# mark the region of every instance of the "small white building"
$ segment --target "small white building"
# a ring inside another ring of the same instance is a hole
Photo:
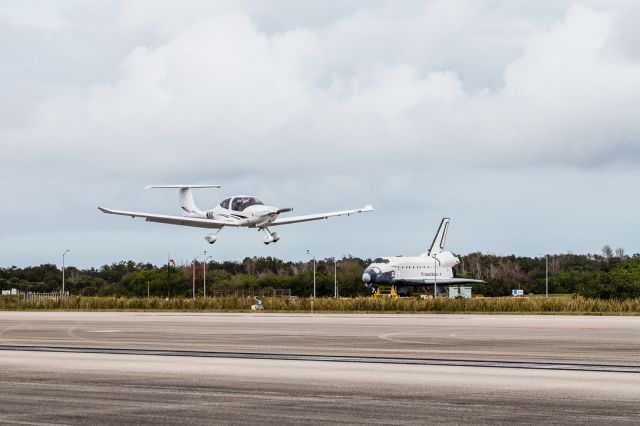
[[[472,296],[472,287],[468,286],[449,286],[449,297],[452,298],[460,297],[467,298],[471,298]]]

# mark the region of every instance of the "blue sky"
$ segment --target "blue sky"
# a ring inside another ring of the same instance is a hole
[[[87,267],[127,259],[162,263],[168,254],[186,261],[205,249],[218,260],[270,255],[287,259],[305,259],[307,248],[320,257],[348,255],[366,257],[424,252],[442,216],[452,217],[447,247],[460,254],[477,251],[501,254],[576,253],[599,252],[604,244],[640,253],[636,192],[640,157],[640,55],[639,4],[623,1],[435,1],[217,2],[114,1],[101,3],[8,1],[0,7],[0,91],[0,142],[4,159],[0,175],[5,203],[0,211],[0,266],[59,263],[62,251],[72,249],[69,263]],[[375,213],[279,228],[282,238],[276,245],[264,246],[257,231],[223,229],[214,247],[204,242],[205,231],[99,214],[97,206],[177,214],[177,193],[142,189],[148,184],[211,183],[224,185],[221,190],[198,190],[195,201],[204,209],[235,193],[253,194],[268,204],[292,208],[298,214],[375,205]]]

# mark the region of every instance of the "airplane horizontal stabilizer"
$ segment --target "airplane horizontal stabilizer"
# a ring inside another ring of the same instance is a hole
[[[189,188],[193,189],[202,188],[221,188],[221,185],[196,184],[194,185],[153,185],[145,187],[145,189],[155,189],[162,188],[167,189],[165,188],[180,189],[185,189]]]

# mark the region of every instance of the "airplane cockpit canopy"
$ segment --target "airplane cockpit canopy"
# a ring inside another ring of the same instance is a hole
[[[225,199],[220,203],[220,206],[226,209],[229,209],[229,206],[231,199],[229,198]]]
[[[389,260],[387,259],[381,258],[377,258],[375,259],[374,259],[372,263],[389,263]]]
[[[235,211],[242,211],[251,206],[256,205],[264,205],[261,201],[253,197],[244,196],[240,197],[235,197],[232,202],[232,206],[231,209]]]

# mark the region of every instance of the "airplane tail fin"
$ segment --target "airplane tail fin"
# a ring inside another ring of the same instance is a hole
[[[220,185],[156,185],[154,186],[147,186],[146,189],[155,188],[166,188],[179,189],[179,198],[181,213],[185,216],[201,217],[205,214],[197,206],[194,201],[191,189],[196,188],[220,188]]]
[[[196,215],[201,216],[203,213],[197,206],[194,201],[193,195],[191,189],[192,188],[180,188],[179,190],[180,206],[181,211],[182,209],[182,214],[189,216],[190,215]]]
[[[429,256],[434,256],[439,253],[444,249],[450,218],[443,218],[436,234],[432,243],[431,247],[427,253],[424,253]]]

